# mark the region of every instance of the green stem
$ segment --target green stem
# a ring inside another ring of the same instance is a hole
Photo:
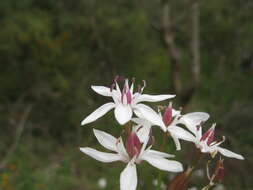
[[[155,189],[160,190],[162,181],[163,174],[161,170],[159,170],[159,172],[157,182],[157,188]],[[164,133],[163,138],[162,145],[161,143],[160,151],[164,151],[166,143],[165,143],[168,136],[168,134],[166,133]]]

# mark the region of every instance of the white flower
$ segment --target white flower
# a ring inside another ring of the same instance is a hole
[[[149,146],[147,149],[147,141],[142,144],[136,134],[133,131],[129,136],[126,143],[126,149],[123,143],[122,138],[117,139],[109,134],[99,130],[94,129],[94,133],[97,139],[102,146],[116,153],[111,153],[101,152],[94,149],[88,147],[80,148],[81,151],[86,154],[99,161],[104,162],[108,162],[121,161],[127,163],[126,168],[121,172],[120,177],[120,190],[135,190],[137,186],[137,178],[136,163],[138,164],[144,160],[155,167],[161,170],[173,172],[181,172],[183,169],[182,164],[176,161],[165,159],[170,158],[175,156],[169,154],[153,150]]]
[[[192,140],[192,142],[194,142],[197,148],[199,148],[202,153],[210,153],[213,158],[217,153],[218,152],[227,157],[234,158],[242,160],[244,160],[244,157],[229,150],[221,147],[219,146],[225,141],[225,137],[223,137],[223,140],[219,142],[214,141],[215,124],[213,124],[211,128],[209,128],[202,136],[202,128],[201,126],[187,125],[186,125],[191,132],[195,135]]]
[[[144,109],[140,109],[141,115],[140,113],[139,117],[143,117],[146,119],[134,118],[131,120],[138,124],[137,125],[134,130],[139,130],[142,135],[141,139],[149,138],[148,137],[149,133],[146,132],[151,130],[151,126],[156,125],[160,127],[164,132],[169,132],[175,143],[176,147],[177,150],[181,150],[181,146],[179,140],[180,139],[188,141],[193,141],[194,137],[191,133],[181,127],[178,126],[178,124],[183,124],[189,122],[193,125],[198,125],[202,122],[207,120],[209,117],[208,113],[198,112],[191,113],[189,114],[181,115],[180,111],[179,111],[172,109],[172,105],[170,104],[166,109],[163,115],[159,111],[158,115],[153,109],[149,108]]]
[[[146,105],[139,103],[142,102],[156,102],[165,100],[171,98],[175,97],[175,95],[154,95],[142,94],[143,91],[145,86],[145,82],[143,86],[143,87],[139,89],[139,92],[133,92],[134,84],[133,82],[131,86],[129,89],[128,79],[125,80],[125,83],[123,88],[121,92],[116,78],[114,83],[111,88],[106,87],[102,86],[91,86],[92,89],[97,93],[104,96],[111,97],[112,97],[113,101],[105,104],[101,106],[88,116],[81,122],[81,126],[92,122],[96,120],[104,115],[109,111],[114,108],[115,108],[114,113],[116,120],[122,125],[126,124],[127,122],[131,120],[133,113],[139,113],[141,108],[142,109],[148,109]]]

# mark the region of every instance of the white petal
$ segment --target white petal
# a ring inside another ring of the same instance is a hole
[[[133,131],[136,132],[137,135],[141,143],[145,142],[148,138],[149,140],[151,127],[150,125],[135,125],[137,126],[133,126]]]
[[[154,150],[149,150],[145,151],[145,154],[151,154],[151,156],[156,156],[166,158],[171,158],[176,157],[174,155],[165,153],[163,152],[158,151]]]
[[[95,135],[100,144],[104,147],[110,150],[117,152],[116,143],[117,143],[117,139],[111,135],[105,132],[99,130],[93,129]]]
[[[179,172],[183,171],[183,168],[181,163],[173,160],[168,160],[162,157],[154,156],[153,156],[149,154],[143,154],[142,159],[147,161],[148,163],[161,170],[173,172]]]
[[[174,96],[176,95],[155,95],[141,94],[140,96],[136,97],[136,100],[135,98],[134,103],[137,104],[137,103],[146,101],[149,102],[157,102],[172,98],[176,97]]]
[[[244,160],[244,157],[231,151],[224,148],[218,147],[217,146],[218,151],[223,155],[227,157],[234,158],[242,160]]]
[[[132,94],[133,96],[134,85],[133,81],[130,88],[131,95]]]
[[[128,105],[124,106],[123,104],[118,104],[116,107],[114,112],[116,120],[122,125],[126,124],[127,122],[131,120],[132,116],[132,108]]]
[[[150,126],[151,128],[152,124],[152,123],[147,120],[143,118],[132,118],[132,121],[139,125]],[[140,112],[139,114],[141,114]]]
[[[129,161],[129,157],[127,152],[126,151],[122,138],[121,136],[117,141],[116,147],[117,145],[117,151],[121,157],[124,162],[128,162]]]
[[[178,138],[181,139],[188,141],[195,142],[195,137],[190,133],[184,129],[180,127],[174,126],[169,126],[167,129],[169,133]]]
[[[115,91],[118,97],[121,97],[122,93],[121,95],[121,91],[117,82],[116,83],[116,90]]]
[[[206,121],[209,117],[209,114],[208,114],[204,112],[192,112],[194,113],[190,113],[183,115],[179,121],[181,123],[185,124],[188,129],[193,133],[196,135],[197,131],[197,125],[201,124],[201,123]]]
[[[172,117],[179,116],[181,113],[181,111],[179,110],[172,109]]]
[[[181,150],[181,145],[179,139],[172,133],[170,134],[175,144],[176,148],[177,151]]]
[[[121,172],[120,179],[120,190],[135,190],[137,186],[137,176],[136,165],[134,163],[130,162],[129,162],[125,169]]]
[[[101,86],[91,86],[92,90],[93,90],[97,93],[104,96],[111,97],[112,95],[111,89],[107,87]]]
[[[84,153],[97,160],[103,162],[107,163],[109,162],[120,161],[121,159],[121,158],[119,154],[109,153],[101,152],[91,148],[87,147],[83,148],[80,148],[80,150]]]
[[[115,107],[115,104],[111,102],[109,103],[107,103],[103,105],[98,108],[84,119],[81,123],[81,125],[84,125],[92,122],[96,120],[104,115],[109,111]]]
[[[135,106],[135,110],[134,110],[136,114],[142,114],[139,116],[141,116],[152,123],[152,124],[160,126],[163,131],[166,131],[166,128],[163,122],[161,117],[160,117],[158,113],[157,113],[151,108],[143,104],[138,104]]]

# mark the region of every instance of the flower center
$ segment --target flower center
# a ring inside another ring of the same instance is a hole
[[[138,137],[135,132],[131,132],[127,139],[126,144],[126,149],[128,154],[130,158],[133,158],[134,156],[138,156],[141,150],[141,143]]]

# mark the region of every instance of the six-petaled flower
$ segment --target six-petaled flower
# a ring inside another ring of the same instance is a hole
[[[149,110],[149,107],[140,102],[157,102],[161,101],[175,97],[175,95],[154,95],[142,94],[145,86],[145,81],[142,88],[139,88],[139,91],[134,93],[134,81],[129,88],[129,85],[128,79],[125,80],[124,86],[121,91],[116,78],[111,88],[103,86],[91,86],[92,89],[97,93],[104,96],[110,97],[114,100],[101,106],[92,113],[85,118],[80,124],[83,125],[90,123],[96,120],[104,115],[109,111],[114,108],[114,113],[115,117],[119,124],[123,125],[130,121],[134,112],[135,114],[140,115],[144,110],[144,112]]]
[[[107,162],[121,161],[127,164],[126,168],[121,172],[120,179],[120,190],[135,190],[137,186],[137,177],[136,164],[143,162],[141,161],[146,161],[153,166],[161,170],[173,172],[180,172],[184,170],[181,163],[177,161],[171,160],[166,159],[171,158],[175,156],[173,155],[151,149],[151,146],[147,147],[148,141],[141,143],[137,135],[133,132],[131,132],[127,139],[126,148],[125,147],[123,141],[121,137],[117,139],[109,134],[99,130],[93,129],[94,133],[99,143],[104,147],[111,151],[116,153],[111,153],[101,152],[92,148],[86,147],[79,149],[84,153],[99,161],[109,163]]]

